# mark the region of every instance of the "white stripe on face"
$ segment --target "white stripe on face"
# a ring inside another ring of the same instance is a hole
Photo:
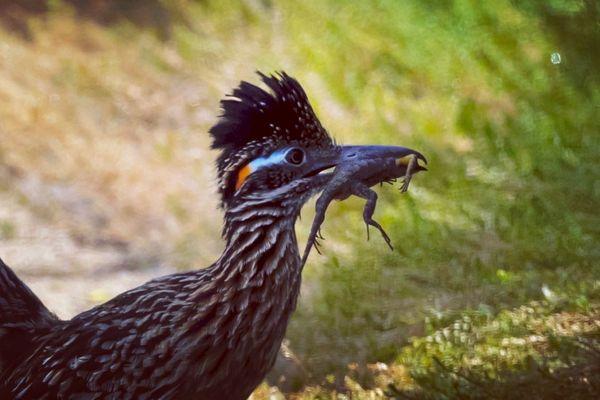
[[[282,149],[274,152],[267,157],[262,157],[255,159],[248,164],[250,168],[251,172],[253,172],[261,168],[272,165],[282,162],[285,158],[286,153],[288,149]]]

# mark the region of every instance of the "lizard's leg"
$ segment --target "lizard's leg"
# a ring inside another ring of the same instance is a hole
[[[417,157],[413,155],[410,160],[407,166],[407,168],[403,182],[401,188],[401,192],[406,192],[408,189],[412,176],[412,171],[414,167],[417,162]]]
[[[328,206],[332,202],[333,198],[328,192],[321,195],[316,202],[316,211],[308,238],[304,253],[302,259],[302,265],[304,265],[307,259],[311,249],[314,246],[317,252],[320,254],[318,238],[324,239],[320,233],[320,229],[321,225],[324,221],[326,211]]]
[[[391,244],[391,240],[387,234],[379,223],[372,219],[375,209],[377,201],[377,196],[376,192],[371,189],[367,186],[361,182],[352,182],[351,187],[352,193],[357,196],[363,198],[367,200],[363,212],[363,219],[367,226],[367,235],[368,233],[368,227],[372,226],[379,230],[383,237],[387,245],[393,250],[393,248]]]
[[[382,187],[384,183],[390,184],[391,185],[397,181],[397,179],[395,178],[387,178],[389,179],[385,179],[380,182],[380,187]]]

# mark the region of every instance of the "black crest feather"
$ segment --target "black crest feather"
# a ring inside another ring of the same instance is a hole
[[[307,146],[331,145],[332,140],[317,118],[309,102],[305,92],[298,81],[283,72],[268,76],[258,72],[264,84],[269,88],[270,92],[243,80],[228,98],[221,101],[222,113],[218,122],[209,131],[213,140],[211,148],[222,150],[217,160],[217,165],[219,176],[219,189],[224,205],[233,193],[236,174],[240,167],[254,158],[268,154],[284,144],[294,142]]]

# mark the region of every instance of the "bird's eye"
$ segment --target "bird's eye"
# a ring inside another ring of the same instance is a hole
[[[291,164],[295,165],[299,165],[303,163],[305,158],[305,155],[303,150],[299,148],[293,148],[288,151],[285,156],[286,161]]]

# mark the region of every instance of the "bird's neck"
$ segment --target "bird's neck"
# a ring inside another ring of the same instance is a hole
[[[225,226],[223,235],[226,241],[226,247],[218,262],[218,268],[217,275],[228,281],[234,280],[240,284],[240,289],[250,286],[261,286],[266,282],[273,284],[287,284],[282,279],[290,285],[296,284],[299,280],[300,268],[300,260],[294,226],[299,210],[284,203],[263,202],[248,203],[228,209],[225,216]]]
[[[251,387],[256,386],[264,377],[275,361],[291,315],[295,309],[300,287],[300,260],[294,228],[297,213],[279,205],[260,204],[249,207],[230,208],[226,213],[224,236],[227,242],[226,247],[221,257],[211,268],[212,279],[196,294],[199,310],[190,322],[191,326],[207,326],[207,314],[215,315],[214,324],[219,325],[211,340],[219,344],[216,348],[222,349],[219,357],[214,359],[223,367],[220,371],[230,371],[229,365],[239,364],[246,366],[245,373],[235,379],[242,381],[247,380]],[[224,375],[214,377],[214,381],[227,380]],[[199,349],[203,346],[202,338],[198,335]]]

